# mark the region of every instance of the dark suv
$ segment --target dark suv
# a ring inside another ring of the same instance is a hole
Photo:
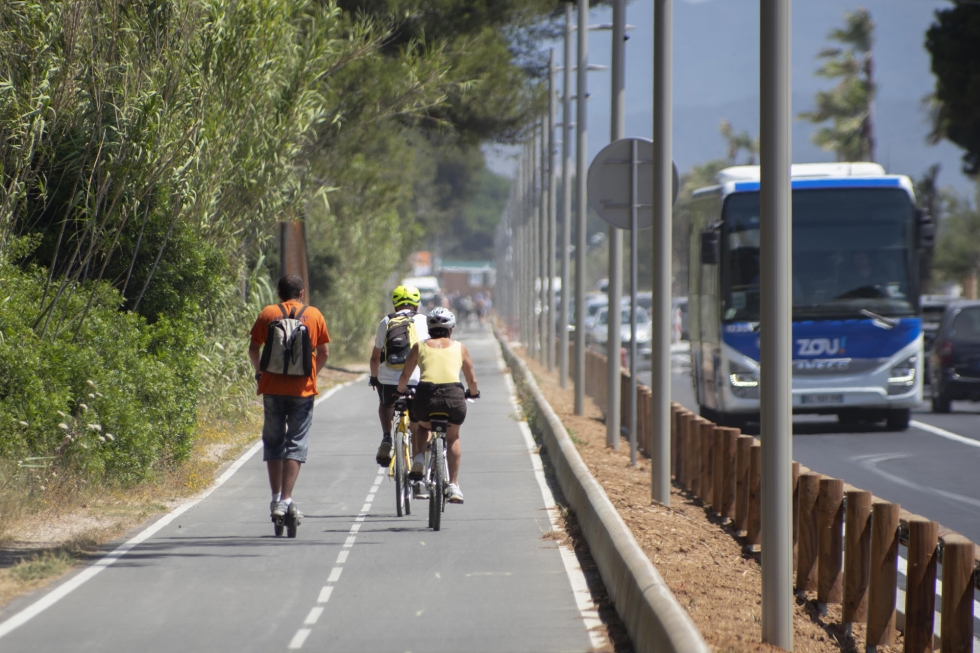
[[[932,408],[934,412],[945,413],[950,411],[952,400],[980,401],[980,300],[954,302],[948,306],[935,338],[930,355],[930,373]]]

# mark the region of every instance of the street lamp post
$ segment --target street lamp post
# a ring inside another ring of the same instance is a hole
[[[621,229],[611,225],[608,229],[609,250],[607,294],[608,298],[607,321],[607,384],[606,445],[618,451],[621,437],[621,417],[619,408],[621,404],[621,369],[620,352],[622,347],[620,311],[623,288],[623,235]],[[626,5],[625,0],[614,0],[613,7],[610,142],[625,138],[625,53]]]
[[[792,314],[791,91],[791,0],[762,0],[760,30],[760,164],[760,437],[762,444],[761,494],[762,592],[762,640],[792,652],[793,644],[791,465],[792,461]]]
[[[555,312],[555,295],[554,280],[556,271],[555,267],[556,222],[556,196],[554,162],[555,147],[554,136],[556,117],[555,84],[555,70],[554,49],[550,50],[549,69],[547,132],[545,165],[547,170],[548,232],[547,257],[548,281],[548,297],[547,352],[546,361],[549,372],[554,372],[556,335],[555,331],[557,324]]]
[[[587,128],[588,112],[587,105],[588,93],[587,86],[588,64],[588,30],[589,4],[588,0],[578,0],[577,76],[576,93],[576,235],[575,258],[576,263],[575,278],[575,348],[574,411],[576,415],[584,415],[585,389],[584,385],[585,367],[585,306],[587,202],[586,181],[588,166],[588,153]]]
[[[574,30],[572,19],[572,3],[565,4],[565,17],[562,116],[562,208],[561,291],[560,313],[558,325],[560,332],[559,363],[559,374],[560,386],[564,389],[568,387],[569,367],[569,295],[571,286],[570,279],[571,219],[572,191],[570,182],[571,164],[571,72],[573,68],[572,49],[572,34]]]
[[[653,277],[651,315],[651,392],[651,499],[670,506],[670,373],[672,214],[673,191],[672,132],[672,27],[673,0],[654,0],[654,110],[653,131],[654,137],[652,255]]]

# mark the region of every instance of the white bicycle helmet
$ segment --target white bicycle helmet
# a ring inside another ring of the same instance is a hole
[[[456,317],[450,310],[442,307],[436,307],[429,311],[426,318],[428,329],[439,328],[453,329],[456,324]]]

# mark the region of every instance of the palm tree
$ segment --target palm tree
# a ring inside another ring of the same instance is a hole
[[[825,61],[816,72],[817,76],[840,80],[831,90],[816,93],[816,110],[801,113],[800,117],[817,124],[833,121],[830,126],[821,127],[812,137],[814,143],[826,150],[835,152],[838,161],[875,161],[875,142],[873,114],[875,93],[873,48],[875,25],[869,12],[864,8],[851,12],[845,12],[845,28],[831,30],[828,37],[842,46],[823,49],[817,57]]]

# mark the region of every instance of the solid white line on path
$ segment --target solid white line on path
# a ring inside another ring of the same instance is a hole
[[[917,420],[911,420],[910,425],[938,436],[966,445],[980,448],[980,441],[969,438]]]
[[[112,565],[138,545],[151,537],[179,516],[202,501],[234,475],[263,445],[260,439],[232,464],[214,483],[210,488],[176,508],[140,533],[70,579],[0,624],[0,638],[22,625],[56,603],[106,568]],[[315,407],[342,389],[367,377],[363,375],[357,379],[335,386],[314,402]]]
[[[579,561],[573,550],[566,545],[559,545],[558,549],[569,580],[576,605],[581,615],[593,648],[600,649],[607,644],[605,636],[601,629],[602,623],[598,615],[598,611]],[[546,479],[542,461],[528,423],[523,419],[518,424],[524,438],[549,519],[553,531],[561,531],[557,518],[557,505]],[[506,374],[506,366],[499,349],[499,344],[497,351],[498,367],[504,374],[504,378],[516,414],[521,415],[515,384],[510,374]]]

